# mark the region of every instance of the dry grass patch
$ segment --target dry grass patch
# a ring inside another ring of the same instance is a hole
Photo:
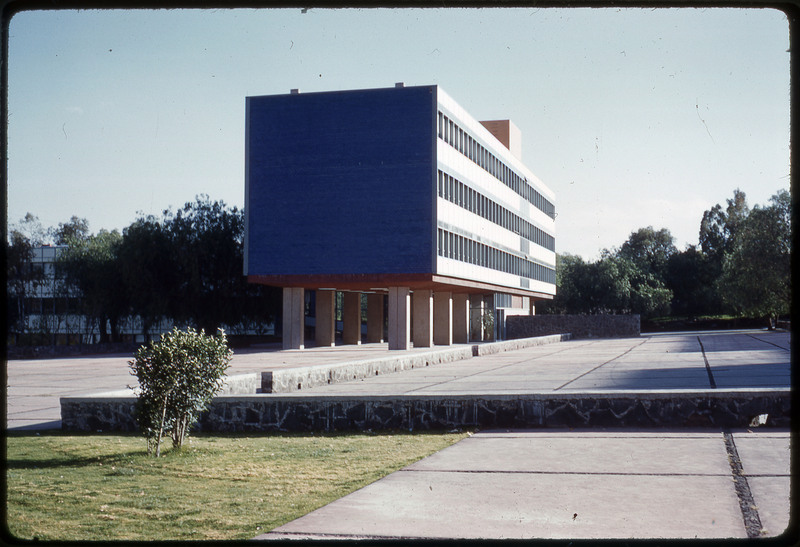
[[[301,516],[464,438],[466,433],[339,434],[239,436],[203,435],[189,437],[182,451],[168,451],[158,459],[147,456],[143,437],[119,435],[9,434],[6,441],[7,525],[11,534],[20,539],[61,540],[138,540],[249,539]]]

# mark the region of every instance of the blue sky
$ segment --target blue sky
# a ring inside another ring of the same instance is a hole
[[[76,215],[89,219],[91,231],[127,227],[139,212],[158,214],[169,206],[175,208],[203,193],[232,205],[244,205],[244,104],[247,95],[363,88],[438,84],[477,119],[511,119],[522,131],[523,161],[557,195],[557,250],[595,259],[601,249],[618,246],[638,227],[669,228],[679,248],[695,243],[703,211],[730,197],[737,186],[746,192],[750,204],[764,203],[780,188],[789,188],[789,42],[787,17],[770,9],[313,9],[247,10],[67,11],[21,12],[11,20],[9,33],[8,220],[13,223],[30,211],[51,227]]]

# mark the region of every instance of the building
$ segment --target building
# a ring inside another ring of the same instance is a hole
[[[361,343],[361,294],[367,293],[367,341],[382,341],[386,315],[389,349],[427,346],[463,343],[488,336],[482,329],[487,326],[502,338],[505,315],[534,313],[534,302],[555,295],[555,195],[521,161],[521,133],[509,120],[478,122],[438,86],[405,87],[397,83],[394,88],[305,93],[250,97],[246,98],[245,273],[251,282],[284,287],[283,331],[285,348],[303,348],[307,291],[315,291],[315,337],[317,346],[334,344],[334,291],[344,291],[343,342]]]
[[[9,305],[7,343],[11,345],[70,345],[99,343],[102,339],[101,330],[110,332],[112,326],[108,322],[101,328],[96,318],[87,317],[81,310],[83,296],[80,289],[68,283],[59,267],[59,257],[68,250],[68,245],[45,245],[33,246],[28,265],[28,275],[9,284],[7,294]],[[141,319],[135,316],[126,316],[120,322],[119,331],[125,342],[146,342]],[[172,329],[172,322],[163,319],[151,327],[150,334],[157,335]]]

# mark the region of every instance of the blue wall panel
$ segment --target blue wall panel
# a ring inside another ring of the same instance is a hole
[[[414,87],[256,97],[248,98],[248,202],[244,205],[249,222],[248,245],[248,275],[281,275],[434,273],[435,247],[435,149],[436,87]]]

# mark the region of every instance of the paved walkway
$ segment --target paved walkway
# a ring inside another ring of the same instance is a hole
[[[576,340],[499,353],[355,381],[304,389],[302,394],[382,395],[401,394],[505,394],[556,391],[569,392],[662,389],[704,389],[734,387],[791,387],[790,333],[754,331],[713,331],[698,333],[669,333],[622,339]],[[128,363],[132,356],[126,354],[53,359],[7,361],[7,429],[60,429],[60,397],[119,390],[136,383],[136,378],[130,374]],[[230,375],[298,367],[321,366],[390,356],[386,343],[284,351],[271,348],[254,348],[236,352],[229,368]],[[427,352],[431,348],[418,348],[410,352]]]
[[[730,432],[715,430],[586,430],[484,431],[260,537],[264,539],[301,538],[738,538],[781,535],[790,520],[789,430],[758,428]],[[625,391],[655,389],[790,388],[790,334],[755,330],[695,333],[669,333],[626,339],[571,341],[489,355],[356,381],[303,390],[303,394],[421,394]],[[128,355],[23,361],[8,362],[7,428],[59,428],[59,396],[120,389],[136,381],[128,372]],[[250,350],[237,352],[231,364],[230,374],[386,357],[386,344],[289,351]]]
[[[487,539],[741,538],[783,535],[790,521],[789,430],[666,430],[484,431],[256,539],[420,539],[424,538]],[[419,394],[564,392],[746,388],[785,388],[791,386],[790,334],[759,331],[667,333],[633,339],[581,340],[536,347],[307,390],[304,394]]]
[[[129,354],[106,355],[40,359],[24,359],[7,361],[7,429],[60,429],[60,397],[122,390],[137,383],[136,377],[130,374],[129,362],[133,356]],[[232,375],[315,365],[321,366],[344,362],[389,356],[388,344],[367,344],[358,346],[339,346],[331,348],[311,348],[304,350],[281,351],[278,345],[273,345],[236,350],[227,374]],[[409,353],[430,351],[430,348],[411,349]]]
[[[726,433],[718,431],[581,431],[540,430],[534,431],[483,431],[256,539],[483,539],[736,538],[775,536],[782,534],[789,524],[789,431],[761,430]]]
[[[723,332],[681,333],[646,335],[639,338],[576,340],[488,355],[457,362],[407,370],[398,373],[302,390],[304,395],[327,394],[355,395],[466,394],[519,394],[543,392],[568,392],[683,389],[700,390],[716,388],[786,388],[791,386],[790,334],[785,332],[773,333],[762,331],[727,331]]]

